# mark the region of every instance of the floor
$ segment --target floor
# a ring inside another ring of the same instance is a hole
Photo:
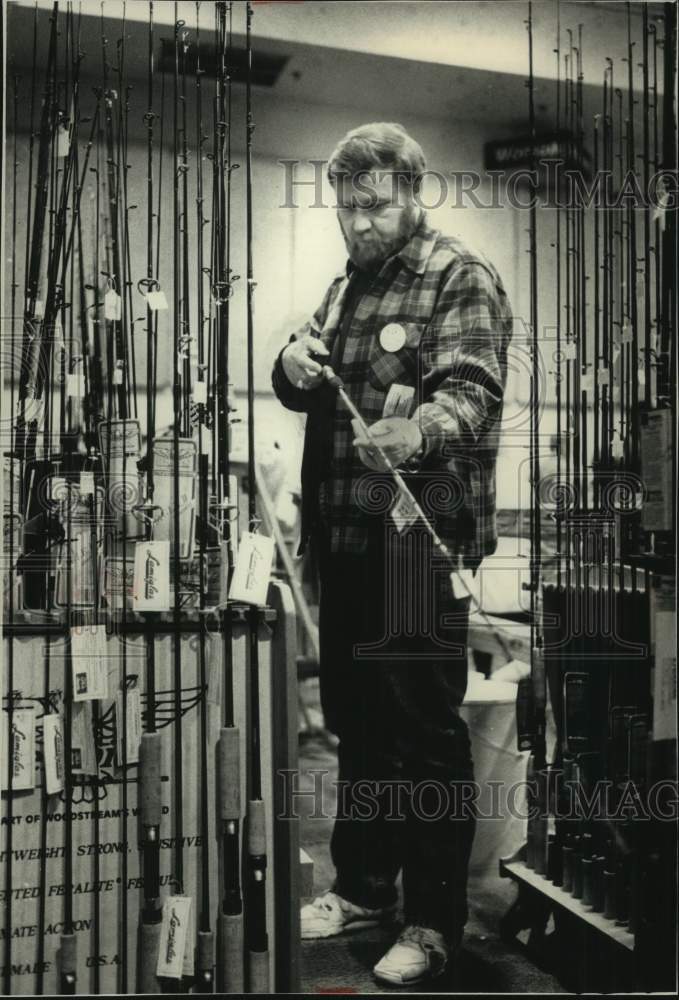
[[[515,890],[510,882],[499,878],[494,870],[470,877],[469,888],[470,913],[462,953],[457,967],[428,992],[459,993],[566,993],[553,976],[541,970],[522,953],[519,946],[508,946],[498,935],[498,922],[514,900]],[[371,969],[392,943],[393,933],[382,927],[324,941],[302,942],[302,992],[307,993],[394,993],[388,987],[380,988],[371,977]],[[332,782],[336,776],[336,760],[331,740],[314,731],[302,735],[300,746],[301,787],[311,786],[310,768],[324,773],[322,778],[316,777],[316,788],[323,788],[323,810],[304,798],[300,803],[302,846],[314,861],[314,892],[321,892],[331,884],[333,875],[328,848],[332,820],[312,815],[315,811],[332,816]],[[312,680],[302,683],[302,695],[309,723],[320,724],[316,683]]]

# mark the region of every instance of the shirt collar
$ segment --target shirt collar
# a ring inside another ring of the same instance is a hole
[[[417,228],[408,242],[402,247],[400,251],[387,260],[399,259],[408,269],[419,275],[423,274],[432,251],[438,234],[429,224],[427,215],[424,210]],[[358,268],[349,258],[346,264],[346,274],[348,278]]]

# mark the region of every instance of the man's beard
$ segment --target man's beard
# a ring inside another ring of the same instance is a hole
[[[404,213],[400,221],[398,232],[391,238],[382,238],[372,231],[368,236],[349,239],[342,229],[342,231],[348,255],[354,265],[364,270],[377,270],[386,259],[400,251],[411,238],[420,223],[420,213],[413,209],[413,213]]]

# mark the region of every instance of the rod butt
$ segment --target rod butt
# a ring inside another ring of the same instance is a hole
[[[242,994],[244,990],[244,934],[242,914],[233,915],[225,914],[220,914],[219,923],[219,978],[218,987],[221,992],[228,994]]]
[[[220,817],[225,822],[240,817],[241,809],[240,786],[240,733],[238,727],[225,727],[221,729],[217,747],[217,765]]]
[[[256,952],[248,951],[248,993],[261,994],[266,994],[270,993],[269,975],[269,955],[268,951]]]
[[[156,974],[160,940],[161,925],[160,921],[153,923],[140,922],[140,952],[139,975],[139,993],[144,994],[159,994],[161,990]]]
[[[145,732],[141,738],[139,752],[139,770],[140,778],[139,787],[141,823],[145,826],[159,826],[161,822],[161,741],[160,734]]]

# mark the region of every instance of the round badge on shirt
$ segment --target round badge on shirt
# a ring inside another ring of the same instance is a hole
[[[392,353],[399,351],[406,342],[406,332],[404,327],[398,323],[388,323],[382,330],[379,338],[381,347],[387,352]]]

